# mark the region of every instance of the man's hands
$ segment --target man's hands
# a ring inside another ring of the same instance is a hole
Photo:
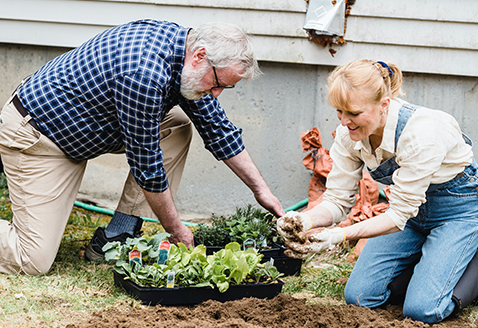
[[[278,231],[282,235],[286,242],[294,242],[305,243],[307,239],[306,232],[312,228],[313,224],[311,218],[306,214],[293,211],[288,211],[286,215],[278,219],[277,224]]]
[[[188,247],[191,245],[194,246],[194,238],[192,233],[181,221],[173,202],[169,188],[161,193],[154,193],[143,190],[143,191],[148,202],[158,218],[165,230],[167,232],[171,234],[169,241],[175,244],[182,242]]]
[[[331,229],[325,229],[320,232],[310,235],[308,242],[294,242],[286,240],[285,244],[288,249],[284,253],[289,257],[293,258],[302,259],[306,257],[312,253],[318,253],[322,251],[328,249],[332,249],[336,245],[340,243],[346,239],[345,233],[342,228],[335,228]]]
[[[264,208],[270,212],[276,217],[280,217],[285,214],[285,213],[278,199],[272,194],[268,188],[267,189],[266,187],[265,192],[259,193],[254,193],[254,196],[258,203]]]
[[[194,237],[192,233],[185,225],[181,224],[178,228],[173,231],[167,231],[172,235],[168,238],[170,242],[176,244],[180,242],[184,243],[188,249],[190,245],[194,247]]]

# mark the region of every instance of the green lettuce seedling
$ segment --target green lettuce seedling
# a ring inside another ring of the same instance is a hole
[[[105,256],[109,261],[115,261],[115,271],[139,285],[145,287],[166,287],[168,273],[172,271],[175,273],[175,285],[186,287],[202,287],[209,286],[218,289],[221,293],[227,291],[231,284],[236,285],[246,283],[270,283],[275,281],[282,275],[269,262],[262,264],[261,260],[263,256],[253,249],[242,251],[239,243],[233,242],[226,245],[224,249],[210,256],[206,256],[206,246],[202,245],[188,248],[183,244],[171,245],[169,256],[164,264],[157,264],[159,252],[159,244],[170,235],[165,233],[151,237],[129,238],[123,246],[117,242],[108,243],[104,246]],[[134,249],[141,251],[143,266],[135,262],[129,264],[128,253]]]

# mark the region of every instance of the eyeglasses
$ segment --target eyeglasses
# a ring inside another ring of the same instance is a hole
[[[212,66],[213,71],[215,76],[216,82],[216,86],[212,87],[211,90],[218,89],[231,89],[235,87],[235,85],[226,86],[222,86],[219,84],[217,74],[214,66]]]

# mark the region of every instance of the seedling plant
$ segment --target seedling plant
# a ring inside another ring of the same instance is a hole
[[[254,209],[251,204],[243,208],[236,208],[236,212],[229,217],[222,216],[218,217],[213,214],[211,227],[202,223],[194,233],[197,244],[203,244],[207,246],[223,246],[230,242],[236,242],[242,245],[246,240],[251,239],[255,241],[256,245],[266,245],[274,242],[278,242],[280,237],[277,232],[276,221],[274,217],[271,213],[264,212],[260,209]]]
[[[164,264],[158,264],[160,242],[169,237],[168,233],[161,233],[152,237],[128,238],[123,246],[118,242],[107,243],[103,248],[107,261],[115,261],[114,269],[120,274],[142,287],[167,287],[168,274],[173,272],[175,276],[175,286],[192,287],[207,287],[217,288],[221,293],[227,291],[231,284],[258,283],[274,283],[282,274],[269,262],[261,263],[263,255],[252,249],[242,251],[240,245],[236,242],[229,243],[222,250],[206,257],[206,246],[200,245],[188,249],[184,244],[171,245],[169,256]],[[133,250],[140,250],[142,258],[142,264],[129,261],[129,253]]]

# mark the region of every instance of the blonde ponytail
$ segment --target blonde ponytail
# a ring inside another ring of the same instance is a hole
[[[401,90],[402,84],[402,73],[401,71],[396,64],[392,63],[388,63],[388,65],[393,73],[391,77],[390,78],[390,84],[391,98],[393,98],[397,97],[402,94]]]
[[[402,74],[399,68],[393,63],[380,62],[362,59],[353,61],[349,63],[335,68],[328,78],[328,84],[329,92],[328,101],[334,108],[341,109],[348,109],[348,100],[352,92],[358,92],[362,94],[372,103],[377,103],[384,97],[394,98],[401,94]]]

